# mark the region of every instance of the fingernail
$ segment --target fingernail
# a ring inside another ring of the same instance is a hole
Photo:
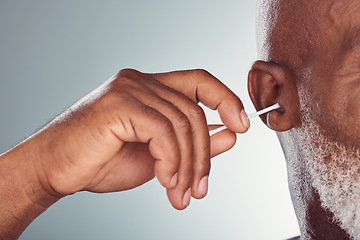
[[[191,196],[191,188],[189,188],[185,193],[183,199],[183,206],[188,206],[190,204]]]
[[[177,182],[177,173],[175,173],[170,182],[170,188],[172,188],[176,186]]]
[[[250,122],[247,115],[243,109],[240,114],[242,124],[247,128],[250,126]]]
[[[206,196],[208,189],[208,176],[206,176],[202,178],[199,183],[198,188],[198,193],[202,195],[202,196]]]

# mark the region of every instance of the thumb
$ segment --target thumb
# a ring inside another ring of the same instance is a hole
[[[210,147],[211,157],[214,157],[222,153],[227,151],[233,147],[235,145],[236,141],[236,134],[230,130],[229,129],[225,129],[215,134],[210,137],[210,142],[211,140]],[[208,130],[212,130],[216,129],[223,126],[220,125],[208,125]]]

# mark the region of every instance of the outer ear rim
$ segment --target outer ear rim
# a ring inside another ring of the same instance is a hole
[[[248,79],[248,87],[249,95],[253,104],[258,111],[260,108],[264,108],[278,102],[282,108],[277,110],[272,111],[267,114],[260,117],[264,124],[274,131],[281,132],[287,131],[299,125],[300,119],[298,94],[296,84],[293,76],[289,70],[276,63],[261,61],[256,61],[249,72]],[[262,84],[261,81],[269,81],[263,77],[266,76],[276,83],[278,89],[268,90],[264,91],[264,86],[269,86],[269,84]],[[276,97],[272,96],[263,96],[268,93],[275,93]],[[261,74],[264,76],[254,76],[254,74]],[[255,83],[260,79],[260,83]],[[256,80],[252,78],[259,78]]]

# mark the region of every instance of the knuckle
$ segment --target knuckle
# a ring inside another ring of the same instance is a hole
[[[199,106],[195,104],[191,104],[187,111],[187,115],[190,120],[197,120],[204,121],[205,119],[205,114],[202,108]]]
[[[172,124],[169,119],[164,118],[163,119],[162,118],[158,124],[157,123],[159,133],[166,138],[167,137],[173,136],[174,132],[174,129]]]
[[[116,74],[114,79],[109,84],[111,88],[120,89],[124,88],[125,86],[129,86],[133,85],[137,78],[135,76],[135,70],[129,69],[123,69],[117,74]]]
[[[197,69],[195,70],[194,70],[196,74],[200,75],[198,76],[203,76],[207,77],[208,76],[212,76],[207,70],[203,69]]]
[[[233,93],[231,92],[233,94],[230,94],[228,95],[230,100],[234,102],[235,104],[239,104],[240,106],[241,102],[240,98]]]
[[[219,101],[226,103],[230,109],[230,107],[241,109],[243,108],[243,106],[240,99],[234,94],[229,94],[227,97]]]
[[[191,125],[189,120],[186,115],[181,113],[178,118],[176,122],[176,128],[182,132],[186,134],[191,134]]]
[[[125,83],[129,82],[134,79],[134,76],[137,71],[133,69],[127,68],[128,69],[123,69],[119,71],[112,77],[112,81],[110,82],[110,86],[116,86],[121,83]]]
[[[116,77],[107,85],[108,91],[120,91],[125,89],[125,87],[131,85],[132,80],[133,81],[131,77],[122,75],[118,76],[114,76]]]
[[[109,83],[108,88],[110,91],[114,91],[127,93],[129,94],[140,90],[142,91],[146,91],[147,89],[143,82],[143,76],[138,74],[141,74],[135,70],[129,69],[121,70],[122,71],[124,71],[124,74],[116,75],[116,77]]]
[[[128,68],[126,68],[121,70],[117,73],[117,76],[121,77],[122,76],[126,77],[129,76],[134,76],[132,75],[137,74],[140,72],[134,69]]]

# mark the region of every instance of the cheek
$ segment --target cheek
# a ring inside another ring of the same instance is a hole
[[[339,81],[335,81],[322,88],[322,92],[319,95],[319,111],[318,116],[319,122],[326,135],[336,141],[349,146],[355,146],[360,149],[360,133],[359,135],[360,127],[360,76],[357,78],[351,79],[343,78]]]

